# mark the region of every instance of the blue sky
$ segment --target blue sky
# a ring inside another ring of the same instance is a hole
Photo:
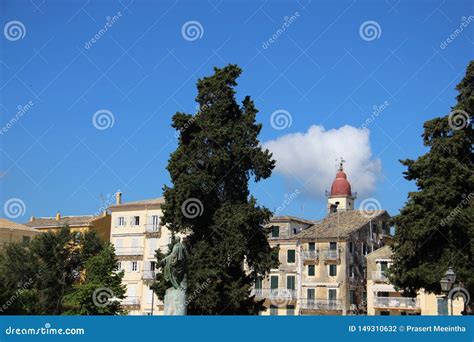
[[[236,63],[244,69],[237,90],[240,101],[246,94],[252,96],[259,111],[258,120],[263,123],[261,142],[277,140],[289,134],[308,132],[312,125],[337,132],[346,125],[358,128],[372,116],[372,121],[367,125],[368,145],[371,155],[359,162],[377,163],[380,168],[371,174],[374,186],[362,187],[350,174],[351,147],[356,148],[350,141],[337,149],[347,161],[348,176],[354,190],[364,188],[362,199],[373,198],[392,215],[397,213],[415,186],[402,178],[403,167],[397,160],[417,157],[425,151],[420,138],[423,122],[433,117],[447,114],[455,101],[455,87],[473,56],[474,24],[468,17],[474,14],[472,1],[277,1],[201,1],[120,1],[81,2],[77,1],[6,1],[0,3],[1,23],[4,30],[0,40],[0,129],[0,204],[4,207],[20,198],[20,213],[1,210],[0,215],[22,223],[32,216],[53,216],[58,209],[64,215],[95,213],[108,196],[121,189],[125,201],[161,196],[162,185],[169,182],[166,163],[177,142],[170,124],[172,115],[177,111],[195,113],[196,79],[212,73],[213,67]],[[252,192],[262,204],[273,210],[284,205],[282,213],[319,219],[324,213],[326,204],[324,194],[280,172],[275,172],[272,178],[252,186]],[[113,126],[102,130],[95,127],[92,120],[95,112],[108,110],[114,118]],[[278,110],[285,110],[291,116],[291,125],[282,129],[271,127],[271,114]],[[331,155],[314,167],[314,178],[327,169],[333,174],[336,155]],[[197,22],[198,37],[182,34],[182,27],[191,20]],[[107,24],[107,16],[112,24],[94,43],[90,41]],[[285,197],[296,190],[302,193],[285,205]],[[388,105],[374,117],[373,106]],[[313,151],[303,144],[299,147],[308,155]],[[20,35],[6,28],[16,24]],[[18,106],[25,108],[23,115],[17,115]],[[452,42],[443,44],[453,34]],[[370,36],[370,25],[376,32]],[[369,24],[368,31],[359,30]],[[303,157],[298,163],[308,162]]]

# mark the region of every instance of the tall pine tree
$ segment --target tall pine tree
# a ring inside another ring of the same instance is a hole
[[[391,281],[410,295],[423,288],[430,292],[440,293],[439,281],[443,276],[448,267],[452,266],[457,275],[457,279],[474,295],[474,207],[473,140],[472,117],[474,110],[474,61],[471,60],[464,78],[457,87],[458,92],[457,101],[450,114],[424,122],[423,144],[430,150],[416,160],[403,160],[402,164],[406,166],[405,179],[416,181],[418,191],[409,193],[408,200],[401,212],[394,220],[396,230],[392,246],[394,253],[394,264],[391,268]]]
[[[215,67],[213,75],[199,80],[197,84],[198,94],[196,100],[201,107],[195,115],[175,113],[172,126],[180,132],[178,149],[171,155],[167,168],[171,176],[173,187],[164,187],[165,204],[163,208],[163,223],[168,224],[172,232],[185,234],[184,242],[189,252],[188,275],[188,314],[256,314],[262,310],[262,304],[250,296],[251,287],[257,277],[264,275],[278,263],[266,239],[267,230],[263,227],[272,215],[268,209],[258,206],[256,199],[249,193],[249,182],[253,178],[257,182],[270,176],[275,163],[268,150],[262,150],[258,138],[261,128],[256,122],[257,111],[252,100],[247,96],[240,107],[235,98],[236,80],[242,72],[237,65],[229,65],[221,69]],[[157,291],[159,296],[163,298],[163,291]]]

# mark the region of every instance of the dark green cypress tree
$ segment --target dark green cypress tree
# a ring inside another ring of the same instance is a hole
[[[452,266],[457,275],[457,279],[474,295],[474,265],[473,261],[474,249],[474,207],[473,140],[472,117],[474,110],[474,61],[471,60],[464,78],[456,88],[459,92],[457,103],[448,115],[425,122],[423,140],[429,151],[416,160],[403,160],[402,164],[406,166],[405,179],[416,181],[418,191],[409,193],[407,202],[399,215],[393,218],[396,230],[392,246],[394,253],[394,264],[391,268],[391,281],[410,295],[423,288],[430,292],[440,293],[439,281],[443,276],[448,267]]]
[[[198,94],[196,100],[201,108],[195,115],[176,113],[173,118],[173,127],[179,131],[179,146],[171,156],[167,168],[171,176],[172,187],[164,187],[165,200],[163,221],[173,232],[186,234],[184,241],[189,253],[188,274],[188,314],[256,314],[262,310],[262,302],[257,302],[250,295],[251,287],[257,277],[264,275],[277,265],[276,258],[266,239],[267,230],[263,227],[271,215],[270,210],[257,205],[257,200],[249,193],[249,181],[253,179],[257,182],[270,176],[275,164],[268,150],[262,150],[258,138],[261,128],[256,122],[257,109],[248,95],[239,106],[236,100],[234,87],[242,69],[235,65],[229,65],[221,69],[215,67],[213,76],[202,78],[197,82]],[[157,294],[162,298],[164,286],[158,286]],[[158,274],[158,281],[163,280]]]

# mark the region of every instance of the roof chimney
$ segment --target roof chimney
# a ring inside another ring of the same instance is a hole
[[[30,217],[30,222],[34,221],[35,219],[35,217],[33,216]]]
[[[60,211],[57,211],[55,219],[57,220],[55,221],[59,221],[61,218],[61,216]]]
[[[118,205],[122,203],[122,193],[120,192],[116,192],[116,204]]]

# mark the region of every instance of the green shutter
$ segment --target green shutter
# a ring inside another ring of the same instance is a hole
[[[295,261],[295,250],[288,250],[287,253],[287,263],[294,263]]]
[[[277,289],[278,287],[278,276],[271,276],[270,281],[271,289]]]

